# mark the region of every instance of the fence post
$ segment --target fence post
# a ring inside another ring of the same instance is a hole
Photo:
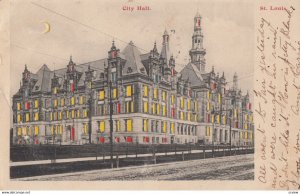
[[[182,159],[184,162],[184,151],[182,151]]]
[[[103,143],[101,146],[102,158],[103,156],[103,162],[105,160],[105,156],[103,148]]]
[[[204,160],[206,156],[205,155],[205,145],[203,148],[203,158]]]
[[[177,144],[175,144],[175,157],[177,153],[176,154],[177,150]]]
[[[155,165],[156,164],[156,154],[155,154],[155,150],[153,149],[153,160]],[[154,148],[154,147],[153,147]]]
[[[225,147],[223,147],[223,156],[225,156]]]
[[[119,158],[118,153],[117,151],[116,162],[116,167],[119,168]]]

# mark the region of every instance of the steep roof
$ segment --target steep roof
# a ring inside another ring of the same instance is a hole
[[[125,48],[122,52],[126,61],[124,67],[123,71],[123,75],[137,73],[141,73],[145,74],[146,74],[146,70],[143,64],[142,65],[141,54],[140,52],[136,46],[135,47],[132,41],[125,47]],[[142,71],[142,69],[144,69],[144,73]]]
[[[192,88],[194,86],[200,86],[202,83],[203,79],[201,73],[195,65],[191,63],[189,63],[181,70],[180,75],[181,75],[183,80],[189,80],[191,84]]]

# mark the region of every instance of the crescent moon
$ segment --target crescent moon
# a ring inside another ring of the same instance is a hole
[[[44,30],[43,34],[45,34],[49,32],[50,32],[51,28],[49,23],[47,22],[43,22],[44,26],[45,26],[45,30]]]

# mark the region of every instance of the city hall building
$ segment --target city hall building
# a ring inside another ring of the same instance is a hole
[[[185,144],[189,143],[216,144],[253,145],[253,118],[248,93],[244,96],[238,86],[238,75],[234,75],[232,85],[228,86],[224,74],[215,73],[213,66],[208,72],[206,68],[205,56],[206,51],[203,47],[203,38],[201,22],[201,17],[198,13],[194,19],[194,33],[192,37],[192,47],[189,52],[190,61],[179,73],[175,69],[176,65],[174,57],[169,52],[169,36],[166,30],[162,37],[162,47],[160,53],[155,42],[152,50],[144,55],[131,41],[121,52],[113,42],[106,58],[78,65],[71,58],[65,68],[52,71],[44,64],[36,73],[32,73],[26,65],[23,74],[20,89],[13,97],[13,144],[40,144],[53,143],[70,144],[103,143],[109,142],[111,128],[113,143],[168,144]],[[112,122],[110,122],[110,113],[112,113]]]

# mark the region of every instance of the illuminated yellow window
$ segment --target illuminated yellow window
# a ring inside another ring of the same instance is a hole
[[[75,97],[72,97],[71,100],[71,105],[75,105]]]
[[[26,112],[25,117],[26,122],[29,122],[30,120],[30,116],[28,112],[27,114]]]
[[[143,130],[144,132],[148,132],[148,119],[143,119]]]
[[[132,95],[132,87],[133,86],[130,85],[126,86],[126,95],[127,97],[131,97]]]
[[[17,122],[20,123],[21,121],[21,115],[19,113],[17,116]]]
[[[171,123],[171,133],[174,134],[175,132],[175,123]]]
[[[152,106],[152,113],[155,114],[156,114],[156,103],[153,103]]]
[[[35,113],[34,114],[34,120],[37,121],[39,120],[39,113],[37,112]]]
[[[191,108],[191,100],[189,98],[187,102],[188,102],[188,110],[192,109]]]
[[[51,135],[54,135],[55,131],[55,126],[53,124],[51,127]]]
[[[223,124],[226,125],[227,124],[226,120],[226,116],[223,116]]]
[[[181,109],[184,109],[184,98],[182,96],[180,99],[180,105]]]
[[[166,133],[167,131],[167,122],[165,120],[163,123],[163,132]]]
[[[80,118],[80,110],[77,110],[77,118]]]
[[[217,115],[217,123],[220,124],[220,115]]]
[[[61,110],[59,113],[59,120],[62,120],[63,114],[63,112]]]
[[[39,106],[39,101],[37,100],[35,100],[35,108],[38,108]]]
[[[240,138],[243,139],[243,132],[240,132]]]
[[[61,98],[60,102],[61,106],[64,106],[65,104],[65,99],[63,98]]]
[[[249,121],[253,122],[253,115],[249,115]]]
[[[245,121],[248,121],[248,115],[246,113],[245,117]]]
[[[66,111],[66,118],[69,119],[69,111]]]
[[[175,96],[173,94],[171,97],[171,104],[174,104],[175,102]]]
[[[48,113],[50,114],[50,121],[54,120],[53,119],[53,113],[52,112]]]
[[[101,133],[104,133],[105,131],[105,121],[100,121],[99,124],[99,129]]]
[[[63,125],[60,125],[59,130],[59,134],[62,135],[63,131]]]
[[[210,111],[210,102],[207,102],[207,111]]]
[[[253,139],[253,135],[251,131],[250,134],[249,133],[250,136],[251,141]]]
[[[166,101],[166,91],[162,91],[162,100],[165,101]]]
[[[84,134],[88,134],[88,124],[86,123],[84,123]]]
[[[19,136],[23,135],[22,134],[22,128],[20,126],[17,130],[18,137]]]
[[[34,128],[34,135],[38,135],[39,133],[39,128],[40,127],[36,126]]]
[[[198,112],[198,102],[196,100],[194,103],[195,111]]]
[[[248,129],[248,124],[246,122],[244,125],[244,129]]]
[[[17,110],[20,110],[21,108],[21,104],[19,103],[17,103]]]
[[[75,117],[75,110],[72,110],[71,115],[72,119],[76,118]]]
[[[154,99],[157,99],[158,93],[158,89],[156,88],[154,88],[153,95]]]
[[[245,132],[245,139],[248,139],[248,134],[249,133]]]
[[[211,134],[211,130],[210,126],[206,126],[206,136],[210,136]]]
[[[126,131],[128,132],[132,132],[132,119],[127,119],[126,122],[126,127],[127,127]]]
[[[54,100],[53,101],[53,106],[56,107],[57,107],[58,103],[57,99],[56,99]]]
[[[214,115],[212,115],[211,118],[211,122],[214,123],[215,119]]]
[[[180,112],[180,119],[183,120],[184,118],[184,113],[182,112]]]
[[[238,112],[238,110],[236,109],[234,109],[234,117],[237,118]]]
[[[189,111],[188,113],[188,121],[192,120],[191,119],[191,115]]]
[[[163,112],[163,116],[166,116],[166,105],[164,105],[162,106]]]
[[[161,114],[160,113],[160,104],[157,104],[157,115]]]
[[[53,94],[57,94],[58,89],[56,88],[58,87],[54,87],[53,90]]]
[[[209,90],[207,93],[207,99],[210,99],[211,97],[211,92]]]
[[[219,92],[218,97],[218,103],[221,104],[221,99],[222,101],[221,97],[221,94]]]
[[[114,88],[113,91],[113,99],[116,99],[117,97],[117,88]]]
[[[143,95],[144,97],[148,97],[148,87],[149,86],[145,85],[143,87]]]
[[[84,96],[80,96],[79,102],[81,105],[84,104]]]
[[[99,93],[99,100],[104,100],[105,96],[105,91],[104,90],[100,90]]]
[[[120,120],[117,120],[116,123],[116,131],[119,132],[120,132],[121,126]]]
[[[88,114],[86,113],[88,112],[87,109],[84,109],[83,112],[83,117],[86,118],[87,118]]]
[[[25,126],[22,130],[22,133],[25,137],[27,134],[27,128]]]
[[[148,113],[148,102],[144,101],[143,104],[144,104],[144,108],[142,109],[144,109],[144,113]]]

